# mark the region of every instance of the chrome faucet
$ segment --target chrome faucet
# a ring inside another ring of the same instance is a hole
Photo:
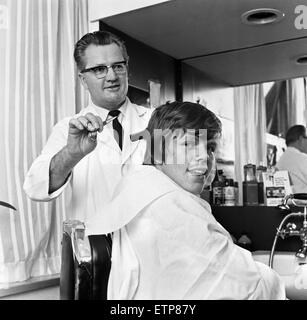
[[[304,214],[304,217],[303,226],[300,230],[299,233],[300,238],[302,241],[302,246],[295,255],[297,258],[301,259],[305,259],[307,255],[307,227],[306,214]],[[304,209],[306,210],[306,206]]]
[[[278,230],[279,236],[283,239],[287,238],[285,237],[295,236],[299,236],[302,241],[302,246],[295,255],[297,258],[301,259],[305,259],[307,255],[307,225],[303,225],[303,227],[299,230],[297,230],[297,227],[295,223],[288,223],[285,228],[284,228],[279,231]]]
[[[279,231],[278,232],[279,236],[283,239],[290,236],[299,236],[299,230],[297,230],[297,227],[295,223],[288,223],[285,228],[284,228]]]
[[[307,247],[305,246],[303,246],[303,247],[299,249],[297,253],[295,255],[296,257],[303,260],[306,259],[306,253]]]
[[[291,236],[299,236],[302,241],[302,247],[294,255],[299,259],[305,260],[307,256],[307,198],[307,194],[292,194],[286,196],[283,200],[281,205],[277,207],[283,210],[290,210],[289,202],[294,205],[300,207],[304,207],[304,212],[294,212],[290,213],[284,217],[280,224],[278,228],[275,236],[270,254],[269,265],[272,269],[273,265],[273,260],[275,248],[278,237],[284,239]],[[303,217],[303,226],[298,231],[295,223],[288,223],[285,228],[282,228],[284,224],[289,218],[294,216]]]

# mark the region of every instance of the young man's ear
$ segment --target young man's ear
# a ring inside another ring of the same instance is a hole
[[[299,143],[303,143],[304,141],[304,137],[302,136],[300,136],[298,140]]]
[[[79,78],[85,90],[88,90],[88,87],[86,82],[85,77],[83,73],[79,72],[78,75]]]

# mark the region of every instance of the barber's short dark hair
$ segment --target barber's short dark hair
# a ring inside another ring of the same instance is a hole
[[[154,132],[157,128],[163,131],[168,130],[174,131],[178,129],[182,130],[185,134],[188,130],[195,130],[197,135],[197,131],[205,129],[207,133],[207,141],[221,137],[222,127],[221,122],[214,113],[202,105],[197,103],[187,102],[176,102],[167,103],[155,109],[150,118],[147,128],[148,137],[151,139],[151,143],[147,145],[152,149],[155,144],[154,140],[156,137]],[[147,148],[144,163],[149,164],[155,164],[154,151]],[[164,151],[165,145],[162,143],[162,157],[164,160]]]
[[[74,58],[76,63],[79,70],[85,69],[84,61],[83,56],[84,58],[84,53],[88,46],[93,45],[99,46],[108,45],[113,43],[117,44],[120,48],[122,52],[124,58],[127,63],[129,58],[124,42],[117,36],[109,32],[105,31],[96,31],[94,32],[85,34],[75,45],[74,52]]]
[[[291,127],[290,127],[287,132],[286,135],[286,144],[287,146],[292,143],[296,142],[302,136],[306,136],[306,130],[305,126],[301,125],[295,125]]]

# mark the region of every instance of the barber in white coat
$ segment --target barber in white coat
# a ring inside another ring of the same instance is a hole
[[[139,145],[139,141],[132,142],[129,135],[145,129],[151,113],[150,109],[131,103],[127,97],[128,85],[128,54],[122,41],[113,34],[101,31],[85,34],[76,44],[74,55],[79,72],[79,76],[85,88],[89,91],[91,100],[88,106],[72,118],[66,118],[56,124],[41,154],[33,163],[25,178],[24,190],[31,199],[38,201],[49,201],[60,195],[65,188],[69,187],[71,191],[67,207],[67,218],[84,221],[89,215],[103,214],[105,205],[110,201],[116,185],[134,163],[142,163],[144,151]],[[121,129],[121,135],[114,129],[115,123]],[[103,120],[115,119],[104,125]]]
[[[199,196],[204,186],[213,182],[215,163],[214,153],[221,130],[221,123],[213,113],[199,104],[175,102],[155,109],[147,128],[147,151],[144,163],[133,170],[121,181],[112,201],[105,209],[105,214],[90,218],[85,225],[87,235],[113,232],[112,264],[108,287],[108,299],[285,299],[285,287],[277,273],[264,264],[254,261],[250,252],[234,244],[230,235],[214,218],[209,204]],[[161,130],[166,144],[161,143]]]

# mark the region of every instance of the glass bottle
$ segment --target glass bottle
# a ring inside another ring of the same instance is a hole
[[[246,206],[254,206],[259,204],[258,201],[258,184],[256,178],[256,165],[252,164],[250,162],[244,166],[244,180],[242,184],[243,190],[243,205]]]
[[[221,175],[222,171],[223,170],[217,170],[216,173],[216,175],[212,184],[212,204],[215,205],[222,205],[223,203],[223,184]]]

